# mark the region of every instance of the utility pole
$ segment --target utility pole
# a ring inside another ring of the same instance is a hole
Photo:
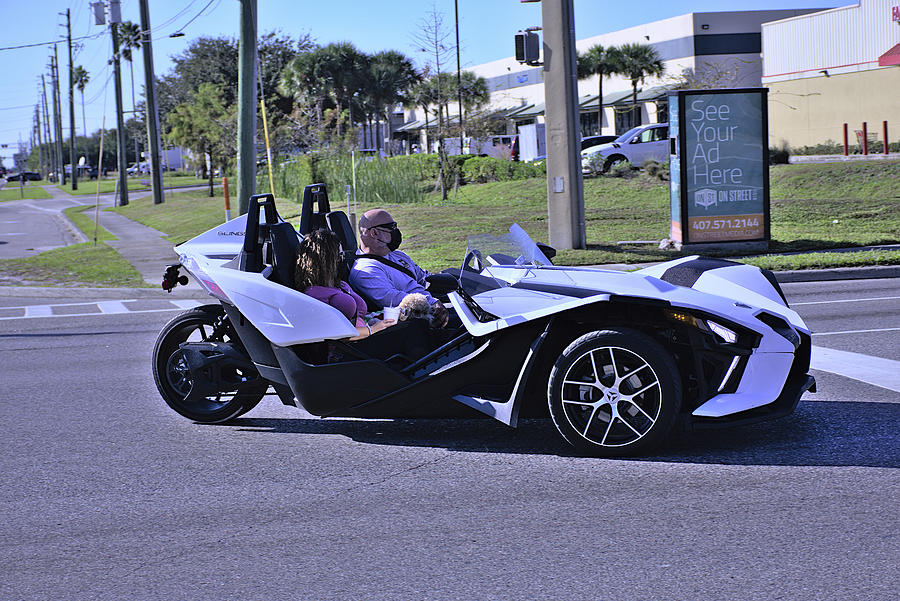
[[[461,68],[460,57],[459,34],[458,0],[454,0],[455,16],[456,49],[457,69],[458,104],[459,114],[459,129],[460,127],[459,138],[460,144],[459,153],[463,154],[464,135],[462,91],[461,84]]]
[[[145,92],[146,96],[145,111],[150,153],[151,176],[154,205],[164,203],[164,195],[161,176],[159,122],[151,40],[151,28],[147,0],[140,0],[141,48],[143,56],[145,77]]]
[[[238,155],[237,160],[238,182],[238,203],[240,216],[248,212],[249,198],[256,192],[256,64],[256,37],[257,23],[256,19],[257,9],[256,0],[240,0],[240,25],[238,95]]]
[[[47,144],[47,168],[45,174],[49,177],[49,173],[51,169],[55,169],[53,156],[54,156],[50,126],[50,122],[49,113],[46,90],[46,84],[44,74],[41,74],[42,88],[42,105],[44,118],[44,122]]]
[[[118,30],[117,24],[121,22],[121,17],[118,0],[110,0],[109,6],[110,10],[110,28],[112,39],[113,51],[114,83],[116,106],[117,128],[117,150],[120,199],[119,206],[124,206],[128,204],[127,174],[127,166],[125,150],[125,128],[123,114],[123,107]]]
[[[585,248],[585,228],[583,184],[579,154],[579,122],[573,0],[542,0],[544,68],[545,117],[546,127],[547,155],[548,217],[549,241],[551,246],[564,249]]]
[[[66,9],[67,27],[67,35],[69,66],[68,68],[69,92],[70,139],[69,146],[70,161],[72,165],[71,183],[73,191],[77,190],[77,171],[75,119],[74,104],[73,58],[72,53],[71,20],[70,13],[70,9]]]
[[[37,138],[39,159],[39,169],[43,177],[46,173],[44,157],[41,127],[41,120],[39,104],[35,104],[35,126]]]
[[[53,101],[54,123],[54,132],[57,163],[57,172],[58,182],[65,186],[66,180],[66,176],[64,167],[65,163],[62,148],[62,126],[59,90],[58,67],[57,48],[54,43],[54,54],[51,60],[52,93]]]

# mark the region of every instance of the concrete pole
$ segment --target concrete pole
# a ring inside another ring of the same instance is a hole
[[[42,90],[42,106],[44,118],[45,135],[47,144],[47,166],[44,174],[48,179],[50,171],[55,170],[54,151],[52,140],[52,135],[50,125],[50,120],[47,96],[46,84],[44,74],[41,74]]]
[[[114,61],[114,83],[116,106],[117,128],[117,147],[120,199],[119,206],[124,206],[128,204],[127,174],[127,167],[125,145],[125,129],[123,113],[123,107],[118,30],[116,23],[110,23],[112,38]]]
[[[69,78],[69,106],[70,128],[70,138],[69,147],[70,161],[72,165],[71,184],[73,191],[77,190],[77,171],[76,140],[74,102],[73,60],[72,53],[71,22],[70,9],[66,9],[67,27],[68,56],[69,60],[68,72]]]
[[[559,249],[585,248],[585,228],[583,186],[579,148],[579,114],[577,82],[573,0],[543,0],[542,4],[546,141],[547,146],[548,224],[550,245]]]
[[[160,145],[159,124],[151,36],[151,28],[147,0],[140,0],[141,47],[144,65],[146,106],[145,111],[150,153],[151,180],[154,204],[160,204],[164,202],[160,160]],[[135,159],[140,162],[139,157]]]
[[[238,187],[238,204],[239,216],[247,213],[249,205],[249,198],[256,193],[256,132],[257,128],[256,113],[256,70],[257,66],[256,53],[257,7],[256,0],[240,0],[240,24],[238,94],[238,148],[237,165]]]
[[[57,164],[57,181],[63,185],[66,183],[66,178],[64,166],[65,162],[62,149],[62,138],[61,111],[59,91],[58,64],[58,57],[56,45],[54,43],[54,55],[51,62],[52,66],[52,88],[54,123],[53,122]]]

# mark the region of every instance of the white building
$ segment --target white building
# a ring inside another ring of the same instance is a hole
[[[886,122],[888,129],[888,140],[900,140],[900,0],[861,0],[848,6],[766,23],[762,28],[764,68],[762,82],[769,90],[769,116],[770,146],[785,144],[795,147],[818,144],[828,141],[842,143],[845,122],[849,131],[849,145],[856,145],[865,122],[870,144],[881,150]]]

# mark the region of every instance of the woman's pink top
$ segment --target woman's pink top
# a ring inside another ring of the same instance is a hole
[[[367,312],[367,306],[364,300],[345,282],[341,281],[338,288],[321,286],[311,286],[304,291],[304,293],[336,308],[358,327],[365,326],[364,316]]]

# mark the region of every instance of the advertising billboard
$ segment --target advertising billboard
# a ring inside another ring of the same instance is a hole
[[[743,242],[767,242],[769,238],[769,196],[766,88],[719,90],[695,90],[671,92],[669,96],[671,199],[671,237],[676,243],[689,244]]]

